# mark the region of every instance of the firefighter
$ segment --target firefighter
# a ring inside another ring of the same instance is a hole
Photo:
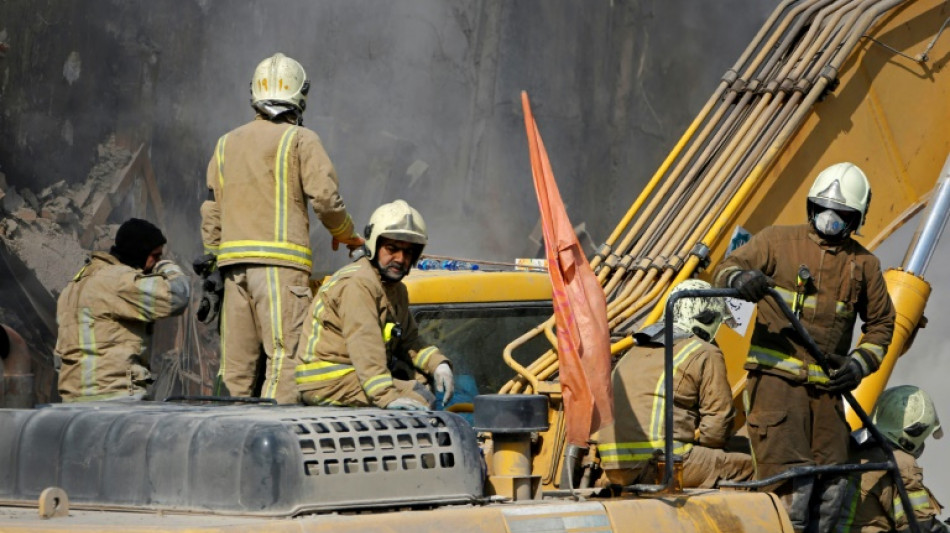
[[[67,285],[59,297],[57,307],[58,336],[54,354],[61,363],[58,387],[64,402],[107,400],[144,399],[147,385],[153,381],[149,369],[149,349],[153,322],[158,319],[180,314],[185,310],[190,298],[190,282],[177,265],[168,260],[162,260],[165,237],[157,227],[144,220],[132,218],[121,225],[109,253],[94,252],[83,267]]]
[[[365,255],[353,263],[339,270],[321,286],[313,302],[297,354],[296,381],[304,404],[359,407],[374,406],[392,409],[417,410],[433,408],[435,397],[426,386],[428,380],[434,381],[436,390],[443,393],[443,403],[449,403],[454,389],[453,372],[449,361],[436,346],[428,345],[420,338],[415,320],[410,313],[407,288],[401,281],[419,258],[427,242],[426,224],[419,213],[402,199],[377,207],[365,229]]]
[[[297,403],[297,393],[293,382],[294,354],[306,309],[310,302],[309,277],[312,265],[307,200],[331,235],[334,251],[342,244],[353,250],[363,245],[339,193],[337,174],[316,133],[301,126],[310,83],[300,63],[279,53],[259,63],[251,81],[251,104],[257,114],[254,120],[220,137],[207,169],[208,200],[202,204],[202,236],[206,254],[205,272],[220,267],[225,281],[221,318],[221,356],[216,395],[254,396],[261,344],[266,357],[265,374],[260,395],[284,403]]]
[[[948,533],[948,526],[936,519],[943,509],[923,482],[923,471],[917,462],[923,451],[926,440],[930,435],[939,440],[943,435],[933,401],[927,392],[917,387],[906,385],[890,388],[882,393],[872,413],[872,421],[892,446],[897,464],[917,521],[924,533]],[[885,471],[869,471],[852,477],[838,531],[845,533],[878,533],[909,530],[908,518],[901,502],[892,473]],[[876,443],[869,439],[867,431],[862,429],[853,433],[851,458],[857,463],[881,463],[887,460],[886,455]]]
[[[807,196],[808,225],[767,227],[735,251],[718,266],[713,277],[718,286],[736,288],[745,300],[760,302],[745,368],[748,372],[747,389],[751,397],[748,421],[750,441],[757,462],[759,479],[769,478],[795,466],[839,464],[847,461],[849,431],[840,394],[855,389],[862,378],[878,369],[893,335],[895,313],[884,282],[879,260],[851,237],[864,223],[871,195],[870,186],[864,173],[853,163],[837,163],[819,173]],[[834,524],[847,481],[839,475],[825,478],[799,477],[774,488],[782,497],[796,531],[805,529],[811,516],[821,531],[827,531]],[[791,308],[832,365],[831,375],[827,375],[810,355],[775,302],[764,296],[772,285]],[[862,318],[863,341],[852,350],[851,345],[856,316]]]
[[[753,464],[749,454],[725,451],[723,447],[732,434],[732,424],[735,416],[723,353],[712,342],[727,312],[723,298],[683,298],[675,304],[673,321],[674,385],[674,453],[683,458],[683,487],[713,488],[720,480],[746,481],[753,477]],[[600,431],[598,438],[602,466],[610,483],[624,485],[635,483],[653,483],[657,472],[655,459],[662,458],[664,446],[664,404],[666,399],[664,387],[664,321],[645,328],[634,336],[638,344],[622,357],[612,372],[615,422]],[[677,285],[673,291],[709,289],[710,285],[702,280],[686,280]]]

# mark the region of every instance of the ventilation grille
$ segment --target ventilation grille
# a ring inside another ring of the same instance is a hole
[[[423,413],[417,414],[360,410],[351,415],[326,415],[286,420],[298,437],[303,459],[304,475],[309,476],[373,475],[424,470],[455,469],[457,464],[458,445],[449,425],[441,413]]]

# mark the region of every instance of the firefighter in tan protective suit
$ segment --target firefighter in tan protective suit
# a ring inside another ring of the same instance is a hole
[[[905,385],[886,389],[879,398],[872,414],[873,423],[890,443],[916,519],[922,533],[948,533],[949,527],[936,519],[942,510],[941,505],[923,483],[923,471],[917,462],[924,449],[924,442],[930,435],[939,440],[943,435],[932,398],[923,390],[915,386]],[[844,533],[877,533],[909,531],[908,517],[899,498],[896,484],[891,473],[884,471],[868,471],[852,477],[837,531]],[[879,446],[870,439],[867,431],[862,429],[853,433],[851,457],[856,463],[883,463],[888,459]]]
[[[675,306],[673,322],[674,334],[674,454],[683,457],[683,487],[713,488],[719,480],[745,481],[753,478],[752,458],[746,453],[728,452],[722,449],[731,435],[734,416],[731,388],[727,378],[724,357],[718,347],[711,343],[727,311],[723,298],[680,299]],[[664,360],[664,321],[645,328],[634,336],[638,345],[623,356],[612,372],[615,422],[600,431],[597,437],[602,466],[611,484],[654,483],[657,471],[655,459],[662,458],[664,446],[665,373]],[[685,280],[672,291],[709,289],[710,285],[702,280]]]
[[[745,367],[748,372],[747,388],[751,399],[747,423],[760,479],[771,477],[795,466],[839,464],[847,461],[849,427],[846,422],[841,393],[855,389],[862,378],[878,369],[892,337],[895,314],[877,258],[850,236],[862,226],[872,191],[866,177],[858,167],[850,163],[838,163],[820,172],[810,190],[807,202],[809,225],[766,227],[717,266],[714,276],[716,285],[736,288],[744,299],[760,303]],[[846,477],[832,476],[817,480],[810,476],[796,478],[777,487],[796,530],[803,530],[812,521],[821,532],[830,531],[836,520],[847,483]],[[809,354],[772,298],[763,299],[770,285],[775,287],[833,366],[831,376],[827,375]],[[864,337],[856,348],[850,349],[856,317],[862,318]]]
[[[338,271],[320,287],[312,305],[297,354],[296,380],[304,404],[359,407],[374,406],[391,409],[418,410],[432,408],[435,398],[425,385],[430,377],[438,391],[444,393],[443,402],[449,402],[454,389],[453,374],[449,360],[434,346],[426,345],[419,336],[415,321],[410,313],[407,288],[401,281],[419,258],[427,241],[426,227],[421,215],[403,200],[380,206],[373,214],[366,228],[366,255]]]
[[[221,340],[220,367],[216,395],[252,396],[257,379],[257,365],[262,344],[267,360],[261,397],[276,399],[280,403],[297,403],[297,393],[293,382],[294,354],[306,309],[310,302],[309,277],[312,265],[307,200],[332,236],[334,251],[341,243],[354,250],[364,242],[356,232],[338,190],[338,178],[317,134],[301,126],[309,84],[301,64],[279,53],[258,64],[251,83],[252,106],[257,112],[256,119],[220,137],[206,174],[210,197],[202,206],[202,236],[206,253],[214,256],[224,278],[223,307],[220,318]]]
[[[161,231],[147,221],[132,218],[121,225],[110,253],[95,252],[60,295],[57,306],[58,333],[55,356],[62,361],[59,376],[59,392],[65,402],[106,400],[143,399],[146,394],[146,385],[152,381],[149,369],[149,349],[152,325],[156,319],[182,314],[190,299],[190,281],[175,263],[161,258],[166,240]]]

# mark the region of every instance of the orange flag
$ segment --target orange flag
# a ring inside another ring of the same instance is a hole
[[[566,415],[566,436],[568,443],[586,447],[591,433],[613,421],[610,342],[605,295],[579,243],[560,196],[546,151],[532,113],[526,91],[522,93],[522,97],[534,185],[539,203],[545,248],[553,288],[560,380]]]

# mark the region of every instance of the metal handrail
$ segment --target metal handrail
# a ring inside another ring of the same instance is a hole
[[[278,403],[275,399],[271,398],[244,397],[197,395],[175,395],[164,398],[162,402],[202,401],[210,402],[260,404],[277,405]]]

